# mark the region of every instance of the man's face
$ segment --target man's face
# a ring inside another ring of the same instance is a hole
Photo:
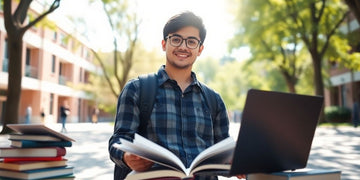
[[[199,31],[197,28],[191,26],[187,26],[177,31],[178,32],[170,33],[168,36],[180,37],[180,42],[182,37],[182,39],[189,39],[188,42],[188,46],[186,44],[186,40],[182,41],[180,46],[176,47],[171,44],[170,41],[171,39],[167,38],[167,41],[163,40],[162,43],[162,47],[163,49],[166,53],[166,58],[167,60],[166,65],[168,66],[172,66],[175,68],[183,69],[188,68],[192,68],[192,66],[196,59],[201,53],[204,47],[204,46],[199,43],[199,44],[196,48],[192,49],[188,47],[189,45],[191,48],[190,43],[195,41],[200,40]]]

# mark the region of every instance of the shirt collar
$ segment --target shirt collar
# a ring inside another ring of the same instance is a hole
[[[165,69],[165,65],[162,65],[159,69],[157,73],[158,81],[158,85],[161,86],[166,82],[170,80],[171,80],[167,73],[166,73]],[[191,74],[191,78],[192,76],[193,81],[190,86],[194,85],[200,88],[200,83],[197,79],[196,75],[192,70]]]

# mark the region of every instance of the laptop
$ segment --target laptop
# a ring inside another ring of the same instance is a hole
[[[229,175],[231,176],[239,174],[262,173],[268,173],[281,171],[298,169],[306,167],[313,139],[318,122],[319,117],[323,104],[323,97],[303,95],[279,92],[252,89],[248,91],[242,118],[240,129],[233,157],[233,161]]]

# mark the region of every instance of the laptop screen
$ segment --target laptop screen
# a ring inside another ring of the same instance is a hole
[[[270,91],[266,91],[251,89],[248,92],[242,117],[241,125],[233,158],[233,163],[230,171],[230,175],[255,173],[266,173],[303,168],[306,167],[307,162],[310,151],[313,138],[323,104],[323,97],[315,96],[302,95],[287,93]]]

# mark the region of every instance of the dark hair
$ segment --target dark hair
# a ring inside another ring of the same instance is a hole
[[[199,16],[196,16],[193,12],[187,11],[184,12],[179,14],[178,14],[170,18],[163,28],[163,35],[164,41],[170,33],[173,33],[184,27],[188,26],[192,26],[198,29],[199,31],[200,38],[201,42],[201,44],[203,44],[206,36],[206,30],[202,20]]]

